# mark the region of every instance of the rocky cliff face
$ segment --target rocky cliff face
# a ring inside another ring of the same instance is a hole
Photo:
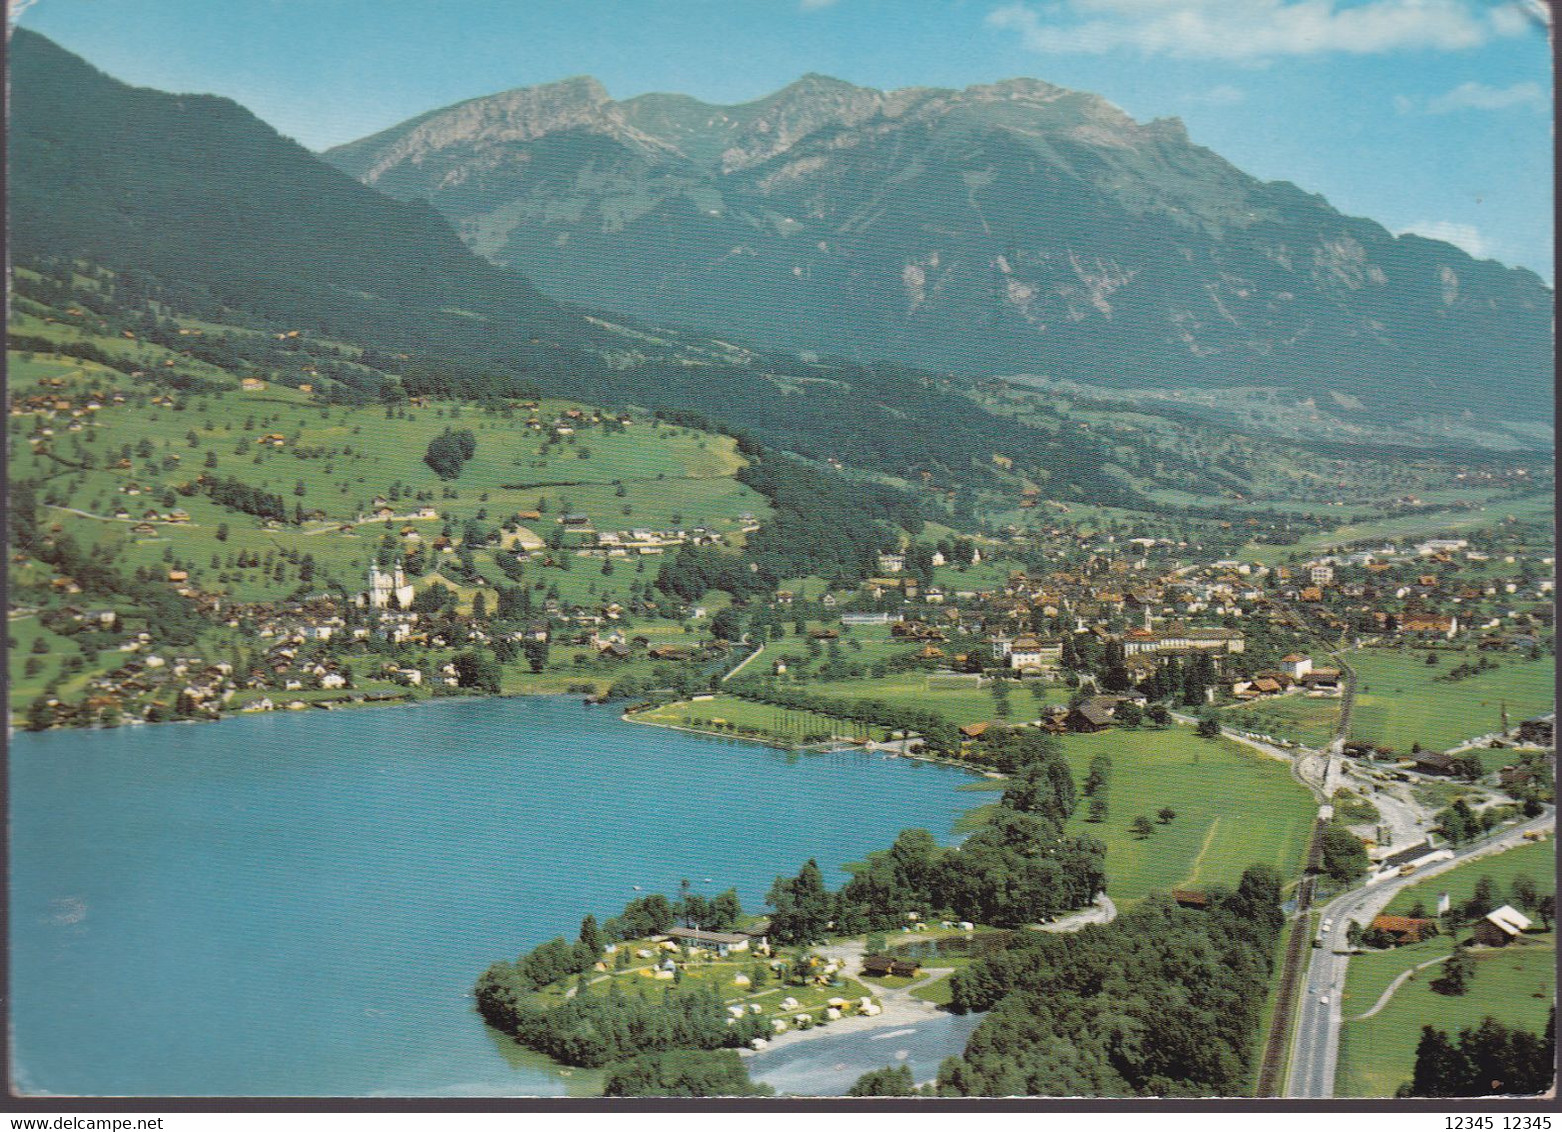
[[[1103,99],[1028,78],[958,90],[920,88],[883,92],[811,75],[760,101],[728,108],[661,93],[617,103],[586,78],[462,103],[325,154],[328,161],[396,197],[427,197],[483,256],[519,269],[556,296],[768,344],[979,373],[1028,373],[1104,384],[1269,387],[1285,398],[1316,397],[1380,422],[1440,411],[1527,420],[1550,417],[1550,293],[1532,273],[1474,260],[1449,244],[1392,234],[1285,183],[1260,183],[1193,142],[1176,119],[1138,123]]]

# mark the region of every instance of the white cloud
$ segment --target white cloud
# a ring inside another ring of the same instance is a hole
[[[1416,221],[1397,231],[1397,236],[1411,233],[1453,244],[1477,259],[1493,258],[1492,250],[1477,228],[1472,225],[1443,221]]]
[[[1187,96],[1185,100],[1194,104],[1208,106],[1228,106],[1240,104],[1246,100],[1246,91],[1227,84],[1221,84],[1203,92]]]
[[[1476,0],[1370,0],[1346,6],[1339,0],[1042,0],[1034,4],[1018,0],[990,12],[987,25],[1017,33],[1024,46],[1036,52],[1098,54],[1123,48],[1148,55],[1240,61],[1335,52],[1370,54],[1416,49],[1461,50],[1480,46],[1499,36],[1518,35],[1533,22],[1511,3],[1493,8]]]
[[[1437,114],[1467,109],[1482,110],[1499,110],[1523,105],[1546,106],[1548,101],[1539,84],[1532,81],[1518,83],[1505,88],[1497,88],[1471,81],[1462,84],[1452,90],[1428,101],[1427,112]]]

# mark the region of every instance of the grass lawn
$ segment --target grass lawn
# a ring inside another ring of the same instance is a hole
[[[1435,910],[1440,894],[1448,893],[1453,904],[1458,905],[1471,900],[1478,878],[1490,876],[1502,901],[1507,903],[1513,879],[1520,875],[1527,875],[1536,881],[1540,892],[1554,891],[1556,882],[1555,844],[1549,841],[1527,843],[1496,855],[1470,862],[1450,871],[1406,888],[1396,895],[1384,913],[1392,915],[1404,915],[1419,901],[1429,910]]]
[[[1081,801],[1068,831],[1100,838],[1107,846],[1108,893],[1119,903],[1136,901],[1152,890],[1236,883],[1247,866],[1267,862],[1288,879],[1299,869],[1316,808],[1308,792],[1291,777],[1287,764],[1258,755],[1233,741],[1198,739],[1188,727],[1065,735],[1062,746],[1078,781],[1084,781],[1092,757],[1106,753],[1112,760],[1106,821],[1088,823],[1088,802]],[[1148,838],[1138,839],[1128,827],[1139,814],[1150,818],[1154,829]],[[1155,820],[1165,805],[1177,812],[1169,826]]]
[[[857,724],[815,713],[787,710],[726,695],[718,695],[713,699],[669,704],[638,715],[637,719],[660,724],[738,735],[747,733],[753,736],[787,742],[800,742],[817,735],[851,735]],[[873,738],[882,737],[882,728],[872,728]]]
[[[1400,987],[1383,1010],[1369,1019],[1347,1022],[1342,1029],[1336,1093],[1348,1097],[1389,1097],[1411,1074],[1422,1027],[1430,1024],[1455,1036],[1458,1030],[1479,1024],[1486,1016],[1538,1032],[1543,1027],[1555,993],[1555,947],[1552,935],[1528,937],[1505,949],[1474,952],[1475,972],[1467,995],[1446,997],[1429,989],[1436,968],[1423,971]],[[1436,955],[1447,954],[1449,945],[1445,939],[1352,960],[1343,1008],[1347,1017],[1370,1009],[1382,991],[1398,973]]]
[[[1556,661],[1551,656],[1536,660],[1499,657],[1495,669],[1454,683],[1434,679],[1462,663],[1475,663],[1477,652],[1437,652],[1438,665],[1425,664],[1425,650],[1371,650],[1354,653],[1347,659],[1357,672],[1357,689],[1351,724],[1352,737],[1407,753],[1416,741],[1427,749],[1446,749],[1464,740],[1501,729],[1501,704],[1506,703],[1510,725],[1553,708]],[[1500,751],[1494,755],[1505,762]]]
[[[1268,734],[1314,748],[1326,746],[1333,736],[1339,717],[1340,699],[1293,694],[1246,704],[1233,705],[1222,712],[1222,722],[1229,726],[1260,734]]]
[[[770,967],[769,961],[760,955],[688,960],[679,955],[680,978],[676,984],[672,979],[654,977],[654,966],[669,953],[642,940],[628,944],[633,966],[618,969],[610,958],[607,972],[589,972],[580,980],[568,979],[537,992],[538,1001],[552,1006],[564,1001],[574,987],[577,994],[600,995],[616,993],[657,1002],[675,985],[687,990],[692,986],[715,986],[726,1005],[758,1005],[760,1016],[792,1019],[795,1014],[808,1012],[820,1023],[831,999],[846,999],[854,1005],[863,997],[875,997],[874,988],[842,972],[833,984],[823,985],[813,982],[801,987],[786,981]],[[757,987],[752,983],[761,968],[767,972]],[[780,1003],[789,997],[798,1003],[783,1010]],[[739,975],[750,980],[748,986],[736,982]],[[651,951],[650,960],[639,956],[641,950]]]
[[[975,685],[943,681],[935,674],[907,673],[887,677],[837,681],[811,689],[820,695],[842,700],[875,699],[900,707],[936,710],[957,725],[999,719],[990,683],[978,689]],[[1045,704],[1067,702],[1068,689],[1062,686],[1027,680],[1020,686],[1009,685],[1010,721],[1017,723],[1037,718]],[[1031,689],[1042,690],[1042,698],[1038,699]]]
[[[952,974],[942,976],[912,992],[912,997],[940,1006],[947,1006],[952,1000]]]

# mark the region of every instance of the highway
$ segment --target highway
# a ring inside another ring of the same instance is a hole
[[[1313,949],[1299,1004],[1289,1072],[1284,1093],[1285,1097],[1326,1098],[1333,1097],[1341,1021],[1340,998],[1344,988],[1349,954],[1335,954],[1346,950],[1348,925],[1352,920],[1366,926],[1402,889],[1470,861],[1522,844],[1524,832],[1543,829],[1554,831],[1554,811],[1506,830],[1494,838],[1459,851],[1451,859],[1424,866],[1412,874],[1345,892],[1323,908],[1320,921],[1331,924],[1319,947]]]

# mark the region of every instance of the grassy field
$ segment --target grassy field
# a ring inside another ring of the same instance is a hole
[[[1549,841],[1529,843],[1465,865],[1402,890],[1385,910],[1385,914],[1404,915],[1418,902],[1428,909],[1435,909],[1440,895],[1447,892],[1456,906],[1472,898],[1478,878],[1489,876],[1495,884],[1501,900],[1508,901],[1513,878],[1525,874],[1538,882],[1540,892],[1554,891],[1556,882],[1555,844]]]
[[[1357,689],[1351,722],[1352,737],[1373,743],[1386,745],[1405,755],[1417,741],[1426,749],[1446,749],[1464,740],[1500,730],[1502,703],[1506,703],[1510,725],[1554,707],[1555,660],[1548,656],[1538,660],[1520,659],[1505,655],[1497,659],[1495,669],[1453,683],[1435,678],[1462,663],[1475,663],[1476,651],[1439,651],[1436,666],[1425,664],[1425,651],[1370,649],[1351,654],[1348,661],[1357,672]],[[1492,752],[1502,765],[1502,752]]]
[[[1438,995],[1426,986],[1437,975],[1436,967],[1421,971],[1400,987],[1383,1011],[1369,1019],[1348,1022],[1342,1031],[1337,1092],[1345,1096],[1388,1096],[1410,1075],[1421,1027],[1429,1024],[1451,1032],[1476,1023],[1489,1014],[1506,1023],[1540,1029],[1554,989],[1554,934],[1529,935],[1508,949],[1476,951],[1477,968],[1469,994],[1455,997]],[[1549,842],[1524,844],[1495,856],[1470,863],[1400,891],[1386,908],[1384,914],[1405,915],[1418,903],[1434,912],[1440,895],[1447,892],[1455,905],[1469,901],[1480,877],[1491,877],[1502,901],[1507,901],[1513,878],[1526,874],[1537,881],[1542,892],[1555,889],[1555,846]],[[1410,946],[1353,957],[1340,1005],[1347,1020],[1372,1008],[1385,989],[1403,972],[1429,960],[1449,954],[1454,941],[1445,935]]]
[[[1485,1016],[1538,1032],[1543,1027],[1555,993],[1555,949],[1553,935],[1527,937],[1506,949],[1474,952],[1475,970],[1469,991],[1463,996],[1446,996],[1429,989],[1437,968],[1422,971],[1400,987],[1383,1010],[1369,1019],[1348,1022],[1342,1027],[1336,1094],[1348,1097],[1388,1097],[1411,1076],[1422,1026],[1432,1025],[1455,1036],[1458,1030],[1479,1024]],[[1352,959],[1342,1008],[1347,1018],[1370,1009],[1395,976],[1420,962],[1449,952],[1447,939],[1435,939],[1419,945]]]
[[[10,417],[9,474],[39,481],[42,500],[59,504],[49,517],[83,544],[109,544],[122,567],[162,569],[177,559],[195,584],[249,601],[282,597],[297,587],[296,575],[230,563],[239,556],[295,551],[312,555],[320,584],[339,581],[351,591],[360,587],[368,564],[385,542],[404,557],[416,546],[401,531],[413,527],[425,546],[448,525],[458,539],[465,519],[477,517],[492,527],[517,512],[543,511],[530,529],[546,539],[564,511],[584,512],[598,530],[709,528],[736,545],[743,541],[740,515],[766,516],[765,500],[731,477],[743,465],[732,439],[638,419],[621,432],[586,426],[554,443],[546,429],[528,427],[529,409],[484,410],[445,402],[402,410],[324,405],[289,387],[186,395],[175,406],[149,404],[145,387],[91,362],[9,353],[13,394],[47,377],[66,381],[62,394],[118,390],[128,395],[125,405],[107,403],[71,428],[65,418]],[[174,490],[200,476],[231,478],[281,497],[286,508],[326,517],[271,529],[254,517],[216,504],[200,491],[187,495]],[[579,560],[571,571],[545,571],[566,602],[626,593],[631,581],[645,580],[646,565],[622,560],[606,575],[599,561]],[[428,442],[449,427],[473,430],[477,451],[454,482],[440,482],[422,460]],[[338,529],[370,512],[378,496],[400,517],[433,506],[437,519],[398,518]],[[190,514],[188,523],[158,522],[150,535],[131,531],[148,510],[167,512],[177,506]],[[581,405],[549,398],[535,412],[544,424]],[[478,554],[478,567],[500,578],[486,550]],[[35,434],[43,440],[39,452],[27,440]]]
[[[801,743],[822,735],[853,736],[855,728],[856,737],[883,738],[883,729],[871,728],[866,735],[852,722],[814,713],[786,710],[725,695],[719,695],[712,699],[669,704],[637,715],[636,719],[650,723],[730,734],[748,734],[778,742]]]
[[[1102,753],[1112,758],[1108,818],[1100,823],[1087,822],[1088,804],[1082,801],[1068,831],[1098,837],[1107,844],[1108,893],[1119,903],[1136,901],[1152,890],[1236,883],[1245,867],[1259,863],[1275,866],[1288,881],[1299,869],[1316,808],[1307,792],[1293,780],[1285,763],[1259,756],[1233,741],[1199,739],[1186,727],[1064,736],[1063,747],[1078,781],[1084,780],[1091,758]],[[1151,818],[1154,830],[1148,838],[1138,839],[1128,827],[1140,814]],[[1162,806],[1170,806],[1178,816],[1167,826],[1154,820]]]
[[[1303,538],[1293,545],[1285,546],[1251,543],[1243,547],[1238,556],[1243,560],[1275,565],[1295,555],[1306,556],[1321,553],[1328,549],[1370,540],[1397,540],[1428,537],[1495,526],[1511,515],[1523,519],[1549,518],[1554,512],[1554,497],[1548,493],[1485,502],[1487,492],[1471,488],[1463,497],[1477,505],[1468,510],[1453,508],[1425,513],[1344,524]]]
[[[542,511],[542,518],[523,521],[532,539],[550,540],[567,510],[586,514],[596,530],[708,528],[734,547],[744,542],[744,516],[767,517],[767,502],[732,476],[743,465],[732,439],[637,418],[623,431],[584,426],[558,441],[528,423],[532,410],[436,403],[395,409],[324,404],[303,392],[273,383],[261,391],[240,391],[234,375],[180,356],[180,372],[227,384],[229,389],[179,395],[173,404],[151,402],[160,389],[94,363],[45,354],[9,353],[12,395],[19,399],[44,389],[82,404],[95,392],[99,408],[80,417],[9,416],[8,473],[37,482],[41,519],[53,534],[102,551],[122,571],[161,577],[183,569],[191,586],[244,602],[277,601],[301,591],[362,590],[367,568],[381,556],[402,558],[416,584],[438,580],[456,590],[461,611],[482,591],[492,609],[496,583],[511,584],[499,564],[500,548],[481,547],[472,555],[477,578],[461,579],[457,554],[432,548],[442,534],[460,543],[468,519],[493,530],[519,512]],[[665,558],[635,555],[607,562],[559,549],[552,564],[527,559],[520,571],[536,600],[594,607],[650,585]],[[10,706],[18,708],[33,701],[78,647],[31,622],[13,621]],[[271,523],[213,501],[196,483],[199,477],[234,480],[279,497],[290,518],[301,513],[303,522]],[[422,461],[428,442],[447,428],[470,428],[477,450],[456,481],[441,482]],[[59,679],[60,695],[75,700],[88,679],[124,661],[118,652],[84,655],[82,670]],[[601,689],[625,672],[649,677],[650,664],[636,661],[611,672],[592,664],[553,683],[593,682]],[[145,343],[104,339],[101,347],[154,367],[175,355]],[[50,572],[26,559],[9,563],[12,584],[48,583]],[[505,691],[544,690],[517,664],[506,667]],[[534,412],[544,425],[581,405],[546,398]],[[871,661],[889,654],[889,644],[870,640],[848,653]],[[59,336],[68,332],[25,317],[18,331]],[[387,501],[396,518],[362,520],[378,497]],[[42,635],[50,648],[26,670],[34,640]],[[250,641],[207,641],[223,654]],[[724,596],[704,603],[712,615],[729,600]],[[559,648],[554,661],[572,662],[569,649]],[[177,508],[186,521],[162,519]]]
[[[999,719],[990,683],[980,688],[964,684],[954,684],[920,673],[907,673],[887,677],[837,681],[813,689],[820,695],[843,700],[878,699],[895,706],[936,710],[958,726]],[[1037,718],[1043,706],[1050,703],[1061,704],[1067,702],[1068,688],[1027,680],[1019,687],[1010,684],[1010,721],[1016,723]],[[1033,692],[1033,688],[1044,693],[1039,700]]]
[[[678,953],[679,977],[676,984],[683,988],[713,986],[728,1006],[759,1007],[754,1013],[766,1018],[783,1018],[795,1026],[794,1016],[805,1013],[821,1025],[832,1000],[849,1000],[853,1010],[860,999],[874,996],[873,988],[841,971],[828,984],[815,981],[799,986],[785,980],[784,968],[789,967],[794,954],[784,950],[774,962],[760,955],[734,953],[724,960],[711,956],[694,958]],[[600,995],[618,994],[658,1002],[675,983],[673,979],[656,977],[655,967],[670,953],[642,939],[620,946],[628,953],[628,966],[618,967],[616,957],[606,957],[603,970],[556,983],[536,993],[538,1004],[557,1005],[573,994]],[[789,997],[797,1003],[783,1010],[780,1003]]]
[[[1225,708],[1222,720],[1226,725],[1261,734],[1268,734],[1310,747],[1323,747],[1331,740],[1338,723],[1340,704],[1339,699],[1293,694]]]

